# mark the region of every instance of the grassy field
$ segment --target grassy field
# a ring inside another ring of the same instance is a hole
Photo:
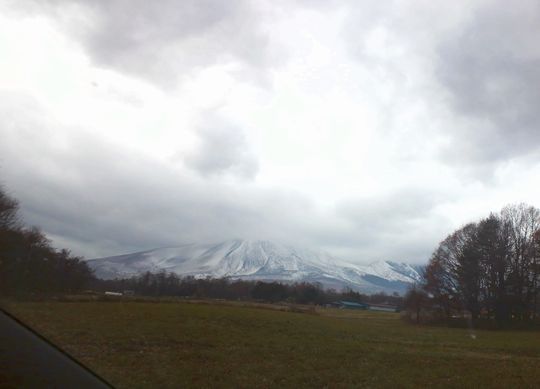
[[[64,302],[8,303],[8,310],[66,350],[119,388],[238,387],[432,387],[540,387],[540,332],[475,331],[473,337],[470,330],[442,328],[418,327],[400,322],[398,314],[324,309],[306,313],[285,312],[265,307],[247,307],[223,304],[134,302]]]

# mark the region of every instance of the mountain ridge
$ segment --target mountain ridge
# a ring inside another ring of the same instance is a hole
[[[323,251],[317,251],[263,240],[255,241],[236,239],[212,244],[187,244],[171,247],[165,247],[127,254],[87,260],[87,262],[99,278],[109,279],[135,276],[147,271],[156,272],[163,271],[172,272],[182,276],[222,278],[287,282],[319,282],[325,288],[343,289],[348,288],[365,293],[373,293],[382,292],[403,294],[410,285],[420,280],[420,272],[418,268],[409,264],[390,261],[379,261],[366,265],[359,265],[340,260]]]

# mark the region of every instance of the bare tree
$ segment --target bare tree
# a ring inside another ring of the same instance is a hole
[[[499,214],[493,214],[477,223],[470,223],[459,229],[442,241],[434,252],[425,271],[423,285],[424,290],[429,293],[437,304],[443,307],[447,315],[450,309],[460,306],[471,313],[473,318],[477,318],[481,312],[500,321],[505,321],[512,317],[524,319],[536,316],[539,290],[540,264],[540,210],[524,204],[506,206]]]
[[[17,215],[18,210],[19,206],[17,201],[6,194],[0,186],[0,229],[10,229],[14,228],[18,225],[19,221]]]

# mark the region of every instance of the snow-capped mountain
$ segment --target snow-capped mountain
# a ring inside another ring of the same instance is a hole
[[[267,241],[232,240],[214,244],[189,244],[168,248],[161,248],[124,255],[88,260],[88,263],[98,277],[105,279],[133,276],[147,271],[156,272],[163,270],[183,276],[208,277],[253,280],[272,280],[286,282],[318,282],[327,288],[341,289],[346,287],[366,293],[386,292],[391,293],[395,292],[403,293],[410,284],[420,279],[419,268],[408,264],[382,261],[365,266],[348,263],[337,259],[324,252],[298,248]]]

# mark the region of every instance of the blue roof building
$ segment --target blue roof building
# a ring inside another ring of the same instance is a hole
[[[338,301],[331,304],[332,306],[343,309],[358,309],[365,310],[369,309],[369,305],[367,304],[354,302],[346,301]]]

